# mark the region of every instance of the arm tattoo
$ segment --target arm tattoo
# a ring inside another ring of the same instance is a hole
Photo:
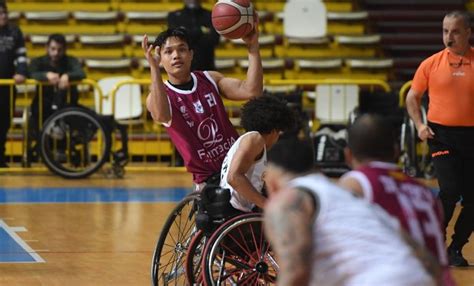
[[[272,206],[268,210],[265,215],[265,228],[268,237],[277,255],[280,268],[278,279],[278,285],[283,285],[287,286],[296,285],[307,285],[309,282],[312,265],[311,261],[313,246],[312,232],[315,209],[314,201],[308,193],[300,190],[291,190]]]

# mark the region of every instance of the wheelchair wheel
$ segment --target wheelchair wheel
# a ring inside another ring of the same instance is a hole
[[[209,239],[206,246],[202,260],[202,268],[205,285],[275,285],[277,277],[278,267],[272,251],[269,244],[264,237],[262,225],[262,218],[260,214],[244,214],[236,217],[223,224],[217,230]]]
[[[201,268],[202,260],[201,262],[203,252],[207,241],[207,237],[204,232],[205,231],[199,230],[201,231],[196,232],[192,239],[190,243],[187,251],[185,268],[187,280],[187,285],[196,285],[194,284],[202,285],[202,278],[201,274],[202,274]]]
[[[412,120],[407,116],[406,116],[402,125],[401,130],[401,136],[400,140],[402,155],[402,159],[403,169],[406,174],[412,177],[416,177],[418,173],[418,159],[416,150],[417,138],[416,129]]]
[[[95,113],[84,108],[70,107],[58,111],[51,116],[45,123],[42,131],[40,135],[40,153],[44,163],[52,172],[65,178],[83,178],[89,176],[100,168],[108,158],[111,147],[111,140],[110,135],[103,124],[98,118]]]
[[[184,267],[187,251],[192,238],[196,231],[195,222],[196,206],[195,201],[199,199],[199,193],[191,193],[182,200],[174,209],[166,221],[163,227],[156,246],[153,256],[151,270],[151,277],[153,286],[162,285],[185,285],[186,280]]]

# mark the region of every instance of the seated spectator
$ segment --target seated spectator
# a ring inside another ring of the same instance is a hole
[[[34,99],[31,108],[31,117],[30,124],[33,138],[37,138],[39,131],[39,122],[44,123],[47,118],[56,110],[67,105],[76,105],[78,101],[78,92],[76,86],[71,86],[71,82],[84,79],[86,76],[78,59],[67,55],[66,50],[67,46],[65,37],[61,34],[53,34],[49,36],[46,46],[46,55],[33,59],[30,64],[30,76],[34,79],[43,82],[42,91],[42,98],[37,94]],[[40,108],[42,112],[40,117]]]

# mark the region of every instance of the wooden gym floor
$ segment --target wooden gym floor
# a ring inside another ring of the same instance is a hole
[[[160,229],[174,204],[191,188],[191,177],[187,174],[176,172],[163,173],[153,172],[142,173],[130,172],[122,179],[106,179],[99,174],[84,180],[66,180],[47,173],[35,174],[14,174],[0,173],[0,285],[19,286],[29,285],[62,286],[146,285],[150,285],[149,273],[151,257]],[[474,266],[466,269],[454,269],[453,273],[460,286],[474,285]],[[474,265],[474,243],[472,242],[465,247],[464,256]]]

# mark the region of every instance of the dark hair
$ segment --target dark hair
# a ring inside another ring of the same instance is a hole
[[[49,35],[47,42],[47,45],[49,45],[52,41],[56,42],[60,44],[61,44],[65,49],[67,45],[66,40],[64,35],[56,33],[54,34]]]
[[[469,13],[465,11],[458,10],[454,10],[446,14],[445,17],[460,18],[462,19],[464,24],[465,28],[470,28],[471,26],[471,18]]]
[[[268,95],[263,95],[249,100],[242,108],[241,119],[241,126],[247,131],[257,131],[264,134],[270,134],[273,130],[282,131],[286,131],[291,129],[294,124],[294,117],[293,112],[284,100],[274,96]]]
[[[0,1],[0,8],[3,8],[5,12],[9,12],[8,11],[7,7],[6,2],[2,1]]]
[[[267,152],[267,161],[289,172],[296,174],[306,173],[314,169],[315,164],[314,153],[311,140],[303,139],[302,140],[295,136],[281,139]]]
[[[378,115],[370,114],[365,114],[357,119],[349,128],[348,133],[348,146],[357,160],[365,160],[369,159],[373,160],[392,161],[395,159],[396,134],[396,128],[386,119]]]
[[[182,27],[177,27],[169,28],[166,30],[160,33],[156,38],[153,44],[153,46],[160,46],[160,47],[165,43],[168,38],[172,37],[176,37],[187,43],[188,46],[191,51],[193,48],[191,44],[191,41],[187,31],[186,28]]]

